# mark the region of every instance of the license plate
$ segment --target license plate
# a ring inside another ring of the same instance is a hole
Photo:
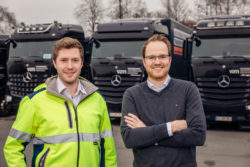
[[[122,117],[122,113],[118,113],[112,112],[110,114],[111,117]]]
[[[216,116],[215,119],[216,121],[220,121],[231,122],[232,121],[232,117],[230,116]]]

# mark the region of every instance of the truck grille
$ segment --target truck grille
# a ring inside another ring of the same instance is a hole
[[[122,80],[120,85],[118,86],[113,86],[111,82],[112,77],[95,77],[93,78],[93,82],[98,88],[99,86],[99,91],[104,97],[107,103],[118,104],[120,104],[122,101],[122,97],[126,89],[132,86],[141,82],[141,77],[122,77]]]
[[[9,83],[8,83],[11,95],[17,97],[23,97],[33,92],[34,88],[38,85],[42,83],[47,79],[48,75],[46,74],[33,74],[32,79],[30,82],[24,82],[23,79],[23,74],[9,74]]]
[[[240,105],[244,105],[249,101],[250,97],[250,78],[230,78],[231,81],[229,86],[226,88],[221,88],[218,84],[218,78],[197,78],[197,85],[199,89],[202,100],[204,104],[214,105],[218,105],[222,107],[225,106],[229,107],[231,106]]]

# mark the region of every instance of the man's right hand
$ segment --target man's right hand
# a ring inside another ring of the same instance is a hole
[[[187,124],[186,120],[174,120],[176,121],[172,121],[171,124],[172,133],[175,134],[173,133],[178,132],[187,128]]]

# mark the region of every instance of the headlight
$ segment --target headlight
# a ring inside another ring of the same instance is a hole
[[[7,103],[12,101],[12,96],[8,95],[6,95],[5,98],[5,100]]]
[[[250,110],[250,105],[247,105],[245,106],[246,110]]]

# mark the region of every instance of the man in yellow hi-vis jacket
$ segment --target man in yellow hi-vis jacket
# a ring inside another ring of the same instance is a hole
[[[23,151],[28,143],[33,139],[34,148],[32,166],[45,167],[100,167],[117,167],[115,146],[109,117],[107,110],[106,104],[101,95],[95,91],[98,89],[88,81],[80,77],[81,68],[83,67],[83,49],[79,41],[66,37],[56,42],[53,49],[53,64],[57,71],[58,75],[47,79],[45,83],[41,85],[31,94],[24,97],[20,103],[16,119],[11,129],[4,148],[4,152],[7,163],[9,167],[19,166],[18,167],[26,166],[25,156]]]

